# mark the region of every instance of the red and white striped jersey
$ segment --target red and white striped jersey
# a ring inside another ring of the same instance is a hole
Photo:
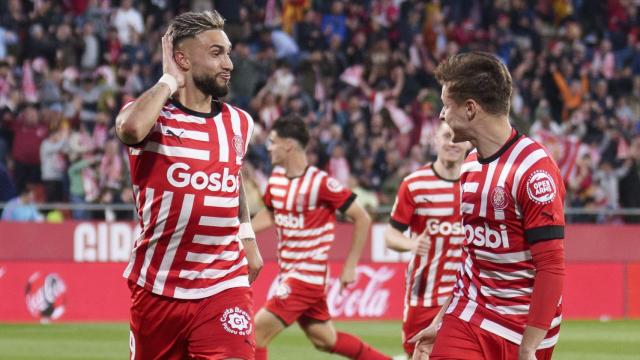
[[[325,286],[328,274],[328,253],[335,236],[336,209],[345,212],[352,203],[356,196],[348,189],[341,185],[339,181],[329,176],[326,172],[310,165],[301,176],[294,178],[287,178],[283,168],[274,169],[269,179],[264,196],[265,206],[272,212],[278,237],[278,259],[281,278],[293,278],[312,285]]]
[[[432,246],[427,256],[414,255],[408,265],[406,276],[405,306],[422,307],[441,306],[448,298],[452,292],[461,261],[461,247],[464,240],[464,234],[461,222],[460,209],[460,180],[447,180],[438,175],[432,165],[428,164],[420,168],[406,177],[401,184],[391,214],[390,224],[403,233],[408,227],[412,236],[416,236],[426,230],[430,237]]]
[[[161,111],[154,128],[142,143],[129,148],[130,169],[134,194],[142,231],[133,248],[130,260],[123,276],[156,294],[183,299],[194,299],[208,297],[229,288],[249,286],[248,279],[247,261],[237,235],[239,224],[239,172],[253,129],[253,120],[246,112],[224,103],[212,102],[213,113],[201,113],[189,110],[177,102],[167,102]]]
[[[518,135],[514,130],[512,136],[498,152],[489,158],[483,159],[474,151],[466,159],[461,172],[462,200],[461,207],[466,240],[463,249],[463,264],[458,275],[453,297],[447,312],[517,344],[520,344],[529,313],[536,269],[531,257],[530,244],[545,240],[560,239],[564,238],[564,217],[563,206],[565,191],[558,167],[542,146],[525,136]],[[539,348],[549,348],[557,343],[561,318],[561,304],[558,304],[550,329]]]

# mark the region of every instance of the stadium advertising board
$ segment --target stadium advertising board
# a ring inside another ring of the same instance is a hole
[[[134,223],[116,223],[68,222],[61,224],[27,224],[0,222],[0,293],[4,295],[0,307],[0,321],[126,321],[128,317],[129,290],[122,274],[133,242],[140,231]],[[565,318],[640,317],[640,247],[633,246],[640,228],[630,226],[615,226],[616,240],[612,241],[608,235],[613,229],[607,226],[570,226],[567,230],[567,278],[563,297]],[[351,225],[339,224],[330,257],[332,261],[330,268],[331,279],[327,291],[330,311],[335,317],[345,319],[401,319],[405,268],[408,257],[385,249],[383,236],[385,224],[376,224],[372,229],[371,240],[364,251],[356,284],[341,291],[337,278],[340,274],[341,264],[350,246]],[[256,307],[262,306],[268,297],[276,294],[280,291],[276,277],[277,273],[275,232],[267,231],[259,235],[258,239],[266,264],[257,282],[253,285]]]

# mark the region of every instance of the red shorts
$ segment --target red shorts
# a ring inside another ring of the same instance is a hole
[[[207,298],[191,300],[177,299],[157,295],[129,281],[132,301],[130,319],[130,348],[132,360],[169,359],[226,359],[231,358],[254,359],[255,343],[251,289],[246,287],[232,288]]]
[[[331,319],[326,300],[325,287],[313,285],[291,278],[282,281],[278,286],[276,293],[272,298],[268,300],[264,307],[283,321],[287,326],[290,325],[301,317],[322,321],[327,321]]]
[[[415,344],[408,344],[407,341],[429,325],[438,313],[441,308],[439,307],[418,307],[408,306],[406,310],[405,318],[403,322],[402,333],[403,346],[406,353],[410,356],[414,353]]]
[[[445,315],[441,327],[438,331],[433,349],[429,360],[456,359],[475,360],[494,359],[498,360],[503,359],[518,359],[519,345],[509,341],[497,335],[480,328],[477,326],[451,315]],[[539,360],[550,360],[554,348],[543,349],[536,351],[536,358]]]

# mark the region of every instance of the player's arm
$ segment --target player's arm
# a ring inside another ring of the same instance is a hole
[[[411,251],[420,255],[426,255],[429,249],[430,244],[428,236],[424,233],[413,239],[408,237],[403,234],[409,227],[415,208],[415,204],[410,194],[407,182],[403,181],[400,185],[392,211],[391,211],[389,224],[384,233],[385,243],[388,248],[400,252]]]
[[[414,343],[416,344],[414,352],[413,359],[419,359],[428,358],[432,350],[439,327],[452,299],[453,295],[450,295],[430,324],[430,325],[422,330],[412,338],[407,341],[410,343]]]
[[[253,229],[257,233],[269,228],[274,225],[272,213],[268,208],[264,207],[258,211],[253,217],[251,221]]]
[[[369,234],[371,223],[371,218],[364,208],[352,199],[351,203],[343,213],[354,222],[354,229],[351,247],[345,261],[341,277],[341,285],[344,287],[354,282],[356,278],[356,267]]]
[[[256,241],[255,234],[252,228],[249,209],[242,177],[240,174],[239,215],[240,223],[241,223],[238,235],[243,245],[248,263],[249,273],[249,282],[252,283],[257,277],[263,266],[263,261]]]
[[[166,34],[162,38],[163,64],[163,70],[164,74],[155,86],[146,91],[132,103],[122,109],[116,118],[116,133],[123,143],[130,145],[138,144],[143,141],[152,129],[159,115],[162,108],[166,102],[178,88],[184,86],[184,76],[175,61],[173,54],[172,38]]]

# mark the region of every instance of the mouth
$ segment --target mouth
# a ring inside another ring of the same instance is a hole
[[[230,80],[231,76],[231,74],[229,73],[225,73],[218,75],[218,77],[228,82]]]

